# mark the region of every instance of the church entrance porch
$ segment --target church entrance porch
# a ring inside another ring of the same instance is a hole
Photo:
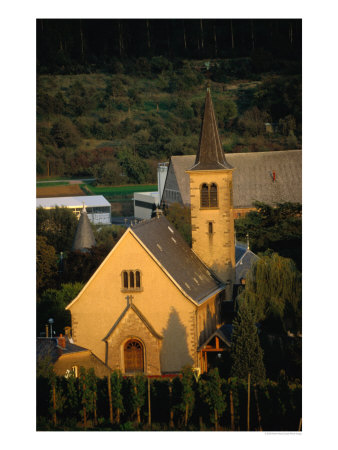
[[[224,325],[219,328],[198,348],[199,356],[200,363],[201,373],[205,373],[212,367],[218,367],[222,361],[226,361],[231,346],[230,342],[231,338],[231,325]]]

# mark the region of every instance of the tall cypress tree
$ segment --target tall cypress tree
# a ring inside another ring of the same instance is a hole
[[[250,372],[252,382],[259,382],[265,380],[265,369],[263,361],[263,351],[260,345],[257,328],[255,324],[254,317],[252,313],[246,304],[241,304],[236,318],[233,323],[232,348],[231,352],[232,362],[232,375],[237,377],[246,379]]]

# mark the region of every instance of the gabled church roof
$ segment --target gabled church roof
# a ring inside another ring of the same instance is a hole
[[[169,275],[188,296],[194,301],[198,303],[215,292],[224,288],[224,286],[208,269],[182,238],[180,234],[168,221],[163,215],[149,220],[143,221],[133,227],[131,230],[146,248],[156,259]]]
[[[198,150],[194,166],[190,170],[215,170],[233,169],[226,160],[220,139],[216,120],[212,101],[209,88],[208,87],[206,96],[204,113],[201,130]]]
[[[245,208],[252,207],[253,201],[258,201],[273,205],[276,203],[293,202],[302,203],[302,150],[284,150],[282,151],[274,151],[251,153],[233,153],[226,156],[229,163],[234,167],[233,176],[233,198],[234,208]],[[183,155],[181,156],[172,156],[171,159],[163,195],[167,189],[177,190],[180,195],[182,203],[186,205],[190,205],[190,188],[189,175],[186,171],[194,164],[195,155]],[[274,170],[276,178],[274,183],[272,175]]]
[[[83,251],[92,247],[96,245],[96,243],[91,226],[90,221],[89,221],[85,207],[83,207],[76,231],[72,247],[72,251],[73,250]]]

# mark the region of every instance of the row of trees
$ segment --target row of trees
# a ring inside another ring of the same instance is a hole
[[[189,367],[182,370],[181,375],[171,379],[148,379],[144,376],[124,377],[117,371],[102,379],[96,377],[93,370],[80,369],[79,378],[72,376],[58,377],[48,368],[39,368],[37,382],[37,405],[38,429],[62,429],[66,430],[92,427],[103,430],[159,429],[194,430],[220,429],[227,430],[298,430],[301,414],[301,386],[297,384],[290,384],[282,372],[277,382],[265,381],[258,383],[245,379],[235,378],[224,379],[220,377],[217,369],[213,369],[198,378]]]
[[[109,70],[116,70],[116,58],[128,58],[164,55],[170,57],[201,58],[239,56],[247,56],[252,52],[257,52],[257,64],[263,55],[269,55],[271,60],[296,59],[301,56],[301,20],[297,19],[134,19],[38,19],[37,24],[37,60],[39,71],[63,73],[80,73],[98,68]]]

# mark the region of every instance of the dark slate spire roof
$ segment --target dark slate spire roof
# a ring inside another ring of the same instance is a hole
[[[235,266],[236,279],[235,284],[240,284],[243,277],[245,279],[248,272],[252,266],[259,258],[256,254],[251,251],[248,246],[246,246],[240,243],[236,243],[235,251],[236,267]]]
[[[76,231],[72,247],[72,250],[85,251],[96,245],[96,243],[90,223],[87,214],[85,207],[83,207]]]
[[[212,101],[209,88],[208,87],[206,96],[204,113],[201,130],[198,150],[194,166],[189,170],[212,170],[233,169],[226,160],[225,158],[220,139],[216,120]]]
[[[131,228],[131,230],[143,244],[152,254],[182,290],[192,299],[198,303],[216,291],[224,288],[223,284],[214,276],[185,242],[178,231],[172,226],[164,216],[160,216],[147,220],[143,221]]]

